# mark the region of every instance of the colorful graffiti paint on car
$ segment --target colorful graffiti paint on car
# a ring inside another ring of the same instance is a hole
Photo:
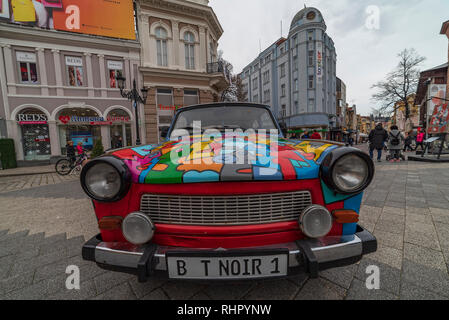
[[[244,135],[230,136],[224,135],[220,138],[211,140],[208,136],[193,137],[187,140],[170,141],[159,145],[151,145],[116,151],[111,154],[117,157],[123,159],[130,169],[134,183],[156,184],[194,183],[228,181],[267,181],[300,180],[317,178],[320,164],[325,155],[338,146],[318,141],[292,141],[281,138],[272,140],[260,135]],[[229,144],[233,148],[228,148]]]

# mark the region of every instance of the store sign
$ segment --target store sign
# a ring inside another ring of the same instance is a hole
[[[16,57],[18,62],[23,62],[36,63],[36,55],[35,53],[27,52],[16,52]]]
[[[114,61],[108,60],[107,63],[108,69],[111,70],[122,70],[123,68],[123,62],[119,61]]]
[[[317,56],[316,73],[317,79],[317,83],[321,84],[322,82],[323,63],[323,59],[322,55],[323,49],[322,44],[321,42],[317,42],[316,47]]]
[[[36,27],[79,33],[135,40],[135,31],[133,1],[129,0],[122,1],[120,0],[35,0],[0,0],[0,19],[4,19],[11,23],[17,23],[30,25]]]
[[[111,125],[114,123],[118,123],[127,122],[131,121],[129,117],[107,117],[106,119],[103,117],[91,117],[69,116],[59,116],[59,121],[64,124],[75,123],[82,124],[87,123],[91,125]]]
[[[27,124],[47,124],[48,119],[47,118],[45,114],[18,114],[17,118],[20,125]]]
[[[65,57],[66,65],[69,66],[77,66],[82,67],[83,65],[83,61],[81,57],[75,57],[67,56]]]

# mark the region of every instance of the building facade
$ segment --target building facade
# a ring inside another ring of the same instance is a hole
[[[135,140],[134,111],[129,101],[121,97],[115,78],[118,73],[126,77],[129,88],[131,79],[136,79],[141,86],[139,74],[140,56],[140,43],[135,40],[124,40],[59,31],[42,29],[37,27],[0,22],[0,130],[2,136],[14,139],[18,164],[42,161],[48,162],[65,154],[67,141],[82,142],[85,148],[91,148],[96,140],[101,138],[104,148],[132,145]]]
[[[445,35],[446,35],[449,40],[449,20],[445,22],[444,22],[442,26],[442,28],[440,34]],[[447,82],[446,85],[446,99],[448,99],[449,101],[449,82]],[[447,75],[446,79],[449,79],[449,68],[447,71]],[[449,61],[449,47],[448,49],[448,63]]]
[[[140,70],[144,80],[144,85],[149,88],[148,98],[144,109],[147,143],[158,143],[161,139],[160,135],[162,129],[169,126],[176,110],[181,107],[201,103],[209,103],[218,101],[220,94],[229,84],[229,76],[223,64],[218,61],[217,46],[223,30],[212,8],[208,6],[208,0],[141,0],[137,2],[138,21],[142,48],[141,53],[141,65]]]
[[[326,33],[326,24],[320,11],[314,8],[305,8],[297,13],[292,21],[288,37],[280,39],[263,51],[257,58],[244,68],[240,75],[244,87],[247,92],[248,101],[270,105],[274,113],[291,129],[310,129],[314,128],[328,130],[335,125],[329,122],[336,114],[336,53],[333,41]]]

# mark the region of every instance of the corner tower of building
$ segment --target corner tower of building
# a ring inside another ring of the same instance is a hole
[[[292,18],[288,38],[282,38],[263,51],[256,59],[243,69],[241,76],[244,87],[248,92],[248,101],[269,104],[280,119],[286,123],[289,128],[294,130],[307,129],[322,129],[329,132],[335,124],[328,121],[336,116],[336,53],[333,41],[326,33],[327,27],[322,14],[318,9],[310,7],[301,10]]]

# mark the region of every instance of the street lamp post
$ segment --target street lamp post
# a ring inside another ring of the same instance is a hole
[[[124,90],[126,78],[120,75],[116,77],[118,85],[120,90],[121,96],[133,102],[133,106],[135,109],[135,113],[136,135],[136,144],[137,146],[141,145],[140,134],[139,124],[139,120],[138,103],[145,104],[148,96],[148,90],[145,86],[141,90],[142,96],[139,95],[137,88],[135,78],[133,81],[133,86],[132,90]]]

